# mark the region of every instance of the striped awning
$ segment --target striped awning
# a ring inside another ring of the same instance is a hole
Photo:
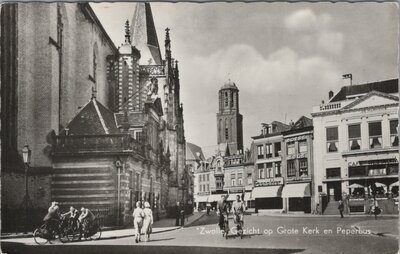
[[[252,192],[252,198],[256,199],[257,198],[266,198],[277,197],[281,197],[282,187],[283,186],[280,185],[276,186],[271,186],[255,187]]]
[[[221,200],[221,195],[223,194],[212,194],[214,195],[210,195],[208,199],[208,201],[209,203],[214,202]]]
[[[227,201],[235,201],[236,200],[236,196],[239,195],[241,198],[242,194],[240,193],[232,193],[234,194],[229,194],[229,195],[227,199]]]
[[[311,196],[310,191],[310,184],[308,183],[299,183],[295,184],[289,184],[284,187],[282,193],[282,197],[288,198],[291,197],[309,197]]]
[[[209,197],[208,195],[203,195],[205,196],[196,196],[195,198],[195,202],[199,202],[197,203],[203,202],[207,202]]]

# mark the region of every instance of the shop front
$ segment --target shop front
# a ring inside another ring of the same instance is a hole
[[[375,200],[378,202],[379,206],[383,209],[383,213],[388,214],[398,213],[397,209],[398,207],[398,158],[391,158],[389,159],[363,160],[352,160],[348,162],[348,176],[349,176],[347,184],[348,195],[347,195],[350,213],[368,213]]]
[[[282,197],[284,201],[285,207],[285,212],[298,212],[311,213],[311,194],[310,183],[289,183],[284,186],[282,193]]]
[[[251,196],[255,201],[255,209],[256,213],[262,210],[267,210],[271,211],[273,210],[277,210],[281,211],[283,208],[282,194],[283,182],[283,178],[270,178],[268,179],[260,179],[256,181],[256,184],[252,192]]]
[[[199,211],[204,210],[206,209],[206,205],[208,201],[209,195],[199,195],[195,196],[195,203],[196,207]]]

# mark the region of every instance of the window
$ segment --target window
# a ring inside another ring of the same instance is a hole
[[[326,178],[340,178],[341,176],[340,172],[340,168],[327,168],[326,171]]]
[[[398,135],[398,120],[390,120],[390,132],[391,146],[396,147],[397,147],[399,142]]]
[[[207,174],[207,181],[211,181],[209,179],[209,174]]]
[[[257,145],[257,149],[258,159],[264,158],[264,149],[263,145],[259,145],[258,147]]]
[[[275,177],[281,177],[281,162],[275,162]]]
[[[307,153],[308,148],[307,145],[307,141],[305,140],[300,141],[298,143],[299,149],[299,153]]]
[[[377,148],[381,148],[382,146],[382,135],[381,122],[373,122],[369,123],[369,140],[370,148],[372,149]]]
[[[386,166],[379,166],[381,167],[372,168],[371,167],[368,171],[368,176],[379,176],[386,175]]]
[[[337,152],[338,150],[338,127],[328,127],[330,128],[326,128],[327,149],[327,152]]]
[[[264,164],[258,164],[258,178],[260,179],[264,179],[265,177]]]
[[[302,177],[307,177],[308,175],[308,163],[307,158],[304,158],[299,160],[299,176]]]
[[[361,133],[360,124],[356,124],[354,125],[350,125],[348,126],[349,138],[349,149],[352,150],[360,150],[361,148]]]
[[[236,175],[235,174],[231,174],[231,186],[236,186]]]
[[[225,94],[225,107],[228,107],[229,101],[228,97],[228,93],[226,91]]]
[[[228,140],[229,138],[229,129],[227,128],[225,128],[225,139]]]
[[[241,186],[242,184],[242,173],[238,173],[238,185]]]
[[[271,158],[272,156],[272,144],[266,144],[266,158]]]
[[[296,176],[296,173],[295,160],[291,160],[287,161],[287,175],[288,177],[292,177]]]
[[[295,153],[295,143],[291,142],[289,143],[287,143],[287,154],[290,155],[294,155]]]
[[[252,173],[248,173],[247,176],[247,183],[248,185],[252,185]]]
[[[141,180],[140,182],[141,178],[141,174],[137,173],[136,174],[136,190],[139,191],[141,190]]]
[[[354,177],[367,176],[366,168],[363,166],[360,166],[356,167],[349,167],[349,173],[349,177]]]
[[[274,155],[275,157],[279,157],[281,152],[281,144],[280,142],[276,142],[275,144],[274,142]]]
[[[135,134],[135,138],[137,141],[142,142],[143,140],[143,135],[142,131],[136,131]]]
[[[93,77],[94,81],[96,81],[96,77],[97,65],[97,58],[95,48],[93,50]]]
[[[207,184],[207,189],[208,193],[210,189],[209,187],[209,184]]]
[[[273,178],[274,176],[273,172],[272,163],[266,163],[266,178]]]

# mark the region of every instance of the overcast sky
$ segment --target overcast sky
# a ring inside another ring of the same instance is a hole
[[[171,29],[172,51],[173,57],[179,60],[181,80],[181,99],[184,105],[185,132],[187,141],[202,146],[217,144],[216,132],[217,92],[228,77],[236,83],[240,91],[240,111],[244,119],[244,145],[249,148],[251,137],[259,134],[262,122],[297,120],[302,115],[310,116],[312,106],[326,100],[329,90],[337,91],[342,85],[341,74],[352,73],[354,84],[398,77],[397,62],[397,47],[398,15],[396,5],[389,3],[320,3],[316,4],[262,3],[151,3],[155,23],[162,53],[166,26]],[[134,3],[102,3],[91,5],[117,47],[124,41],[124,21],[133,19]]]

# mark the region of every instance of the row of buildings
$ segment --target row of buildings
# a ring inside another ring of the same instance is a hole
[[[125,225],[131,223],[135,201],[150,201],[156,218],[167,216],[168,211],[172,211],[178,201],[189,203],[190,197],[191,176],[186,172],[185,161],[186,143],[184,134],[183,107],[180,101],[180,86],[178,62],[172,57],[169,30],[166,29],[164,42],[165,52],[161,54],[150,3],[135,3],[132,21],[121,26],[121,37],[126,39],[119,47],[115,46],[101,23],[88,3],[25,3],[5,4],[1,6],[1,128],[1,189],[2,231],[17,230],[20,225],[30,221],[34,227],[40,221],[52,200],[60,202],[62,211],[70,206],[87,207],[99,214],[107,225]],[[22,149],[30,153],[29,161],[23,162]]]
[[[398,145],[398,79],[353,85],[351,75],[346,75],[343,80],[349,83],[335,93],[330,91],[328,95],[328,101],[312,108],[311,117],[302,116],[295,122],[287,124],[276,121],[262,125],[261,134],[252,137],[251,147],[243,152],[242,129],[242,117],[239,113],[238,90],[235,84],[230,81],[223,85],[219,92],[219,110],[217,114],[217,122],[218,144],[211,153],[204,153],[210,147],[202,148],[189,144],[186,148],[194,154],[193,161],[198,162],[190,167],[194,174],[194,201],[200,209],[207,203],[212,203],[220,199],[222,194],[228,195],[228,201],[233,201],[239,193],[248,205],[258,211],[263,210],[283,212],[299,212],[310,213],[317,212],[327,214],[337,213],[338,200],[344,200],[347,213],[368,212],[372,197],[376,197],[386,213],[393,213],[397,212],[398,196],[398,162],[399,158]]]

